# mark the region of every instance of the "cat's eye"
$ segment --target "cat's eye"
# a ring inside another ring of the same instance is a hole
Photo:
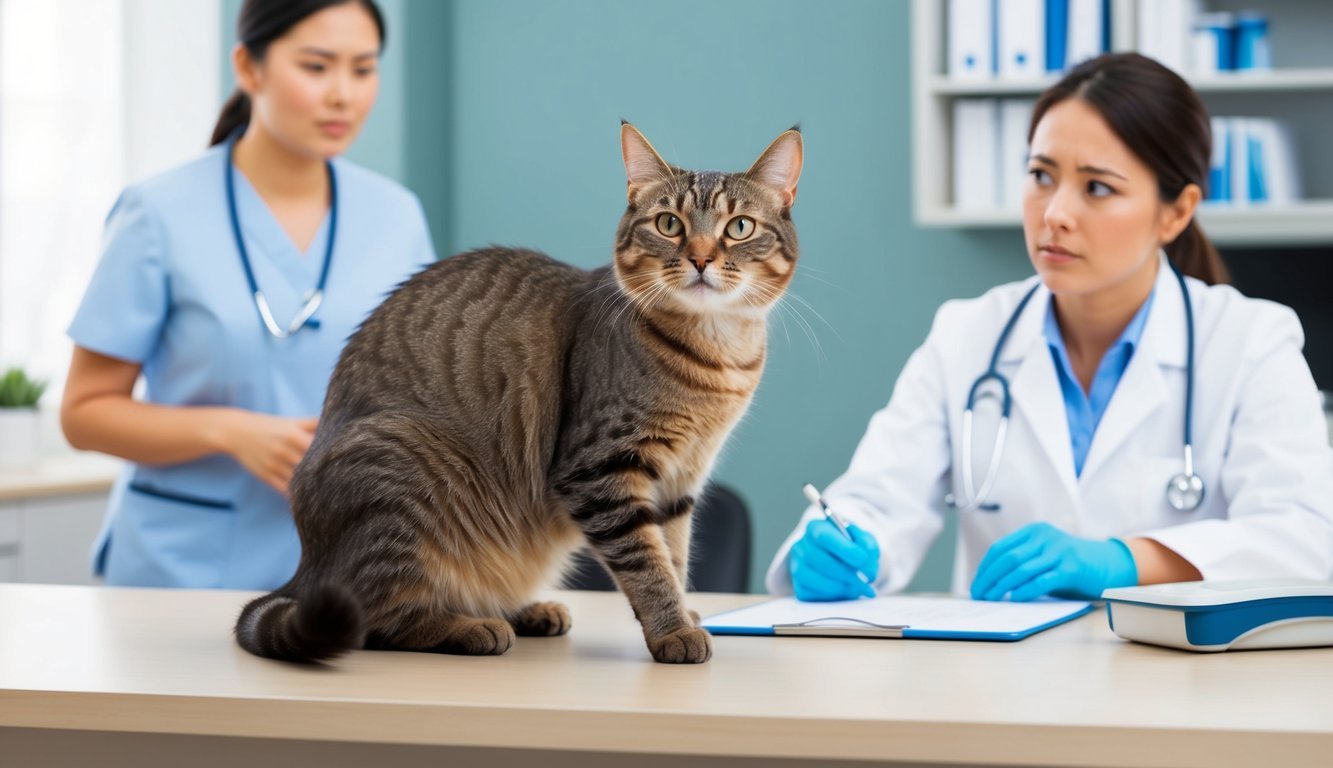
[[[675,237],[680,235],[683,229],[683,224],[679,218],[673,214],[669,213],[660,213],[656,219],[656,227],[661,234],[667,237]]]
[[[754,220],[745,216],[737,216],[728,223],[725,232],[728,237],[733,240],[742,240],[746,239],[752,235],[756,228]]]

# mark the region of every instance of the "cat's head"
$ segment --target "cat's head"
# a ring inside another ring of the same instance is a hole
[[[781,133],[746,172],[689,171],[666,164],[639,130],[624,122],[621,131],[622,151],[627,172],[629,205],[617,232],[614,266],[623,289],[640,305],[664,305],[691,312],[722,312],[763,313],[780,298],[793,275],[798,255],[796,232],[790,215],[802,166],[803,146],[798,128]]]

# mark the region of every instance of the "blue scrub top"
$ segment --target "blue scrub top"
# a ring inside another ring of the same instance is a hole
[[[392,181],[343,160],[334,160],[339,205],[335,245],[323,302],[314,316],[319,327],[306,327],[287,339],[276,339],[265,330],[249,289],[230,225],[224,180],[227,146],[219,144],[194,161],[124,190],[108,217],[101,259],[68,333],[78,346],[142,366],[146,401],[168,406],[226,406],[289,417],[318,417],[329,380],[346,339],[396,285],[436,259],[421,206],[413,194]],[[300,546],[287,501],[227,455],[167,466],[129,465],[113,487],[107,517],[93,553],[93,570],[113,585],[274,589],[289,580],[299,562]],[[306,253],[300,253],[248,180],[236,172],[237,212],[257,282],[282,327],[301,309],[304,294],[317,284],[329,236],[328,215]]]

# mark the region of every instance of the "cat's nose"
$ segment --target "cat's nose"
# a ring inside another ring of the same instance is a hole
[[[687,247],[689,252],[688,259],[695,266],[697,271],[702,274],[708,264],[715,260],[713,244],[703,237],[697,237],[689,240]]]

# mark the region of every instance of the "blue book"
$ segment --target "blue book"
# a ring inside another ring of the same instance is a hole
[[[1213,144],[1208,181],[1207,199],[1213,201],[1228,201],[1232,199],[1230,162],[1232,154],[1230,120],[1222,117],[1212,117],[1211,124]]]
[[[1111,0],[1101,0],[1101,17],[1102,21],[1101,32],[1101,50],[1103,53],[1111,51],[1111,33],[1110,6]]]
[[[1247,171],[1249,179],[1249,200],[1253,202],[1263,202],[1268,200],[1268,195],[1264,170],[1264,147],[1260,137],[1255,131],[1249,131],[1244,139],[1247,143]]]
[[[1063,71],[1066,65],[1069,25],[1069,0],[1045,0],[1045,43],[1046,71],[1053,73]]]

